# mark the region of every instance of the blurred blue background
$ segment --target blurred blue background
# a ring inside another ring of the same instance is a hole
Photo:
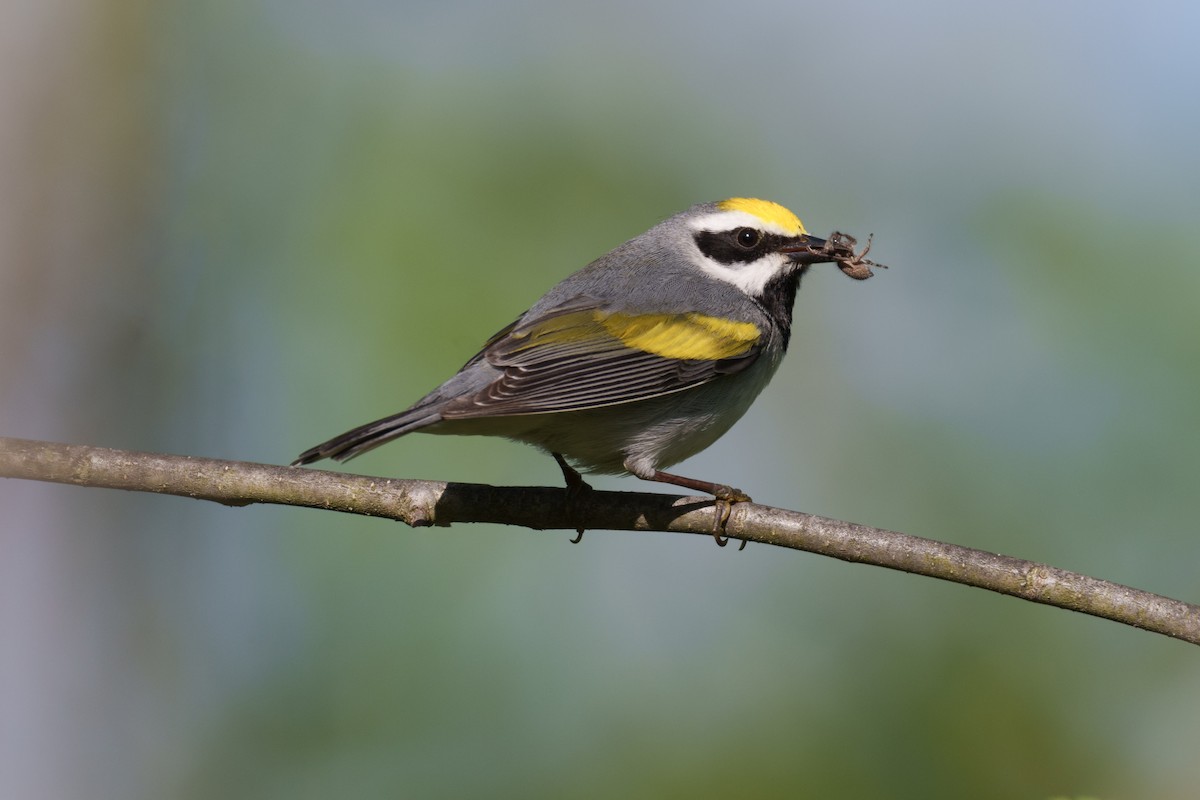
[[[6,435],[277,463],[348,427],[400,409],[432,387],[560,277],[690,203],[737,195],[764,196],[793,208],[813,232],[875,233],[875,255],[893,268],[863,284],[817,269],[801,288],[791,355],[771,387],[732,434],[680,470],[744,487],[761,501],[1039,560],[1196,602],[1200,597],[1200,291],[1197,6],[1187,3],[903,3],[390,3],[17,1],[0,6],[0,429]],[[592,532],[576,547],[562,534],[476,526],[413,531],[389,522],[286,508],[228,508],[164,497],[5,481],[0,492],[0,796],[30,798],[604,797],[1193,798],[1200,779],[1200,661],[1193,647],[1119,626],[970,589],[762,546],[720,550],[703,537]],[[352,471],[403,477],[559,485],[552,460],[504,441],[412,436],[351,463]],[[646,489],[631,479],[596,479],[601,488]]]

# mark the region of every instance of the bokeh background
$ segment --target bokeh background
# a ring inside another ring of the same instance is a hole
[[[736,483],[761,501],[1027,557],[1193,601],[1200,599],[1200,190],[1200,12],[1195,4],[872,2],[459,3],[9,0],[0,7],[0,432],[6,435],[277,463],[350,426],[399,409],[437,383],[558,278],[690,203],[736,195],[765,196],[795,209],[815,233],[875,234],[875,254],[893,268],[864,284],[816,269],[799,295],[793,352],[767,393],[728,437],[686,465],[686,473]],[[383,521],[278,507],[232,509],[174,498],[0,481],[0,796],[15,798],[633,797],[1194,798],[1200,781],[1200,658],[1193,647],[1100,621],[952,585],[760,546],[720,550],[703,537],[592,532],[576,547],[562,534],[478,526],[414,531]],[[504,441],[411,437],[351,463],[350,470],[391,476],[557,485],[553,461]],[[646,489],[632,480],[598,479],[603,488]]]

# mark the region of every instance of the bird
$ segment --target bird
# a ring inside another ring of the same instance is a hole
[[[450,378],[403,411],[357,427],[302,452],[292,466],[306,465],[327,458],[343,462],[409,433],[498,436],[532,445],[552,455],[563,473],[570,499],[590,490],[579,473],[627,474],[712,495],[717,512],[716,541],[725,545],[724,527],[733,504],[751,501],[739,488],[664,471],[710,446],[740,419],[777,371],[791,339],[793,307],[801,279],[812,264],[836,262],[849,277],[866,278],[875,264],[854,252],[855,238],[835,231],[827,240],[810,235],[796,215],[776,202],[747,197],[698,204],[668,218],[563,279],[511,323],[498,331]]]

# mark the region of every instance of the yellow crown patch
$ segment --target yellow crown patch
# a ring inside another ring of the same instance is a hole
[[[796,215],[784,207],[774,202],[751,198],[731,198],[718,203],[719,208],[728,211],[741,211],[754,215],[769,224],[777,226],[790,235],[801,235],[806,233],[803,225]]]

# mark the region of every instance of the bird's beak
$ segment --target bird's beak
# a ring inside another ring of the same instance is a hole
[[[838,260],[839,256],[845,257],[844,253],[840,254],[833,248],[827,240],[806,234],[798,237],[781,249],[796,264],[811,264],[829,262]]]
[[[867,260],[865,256],[871,247],[870,237],[861,251],[855,252],[856,238],[840,232],[834,232],[825,240],[805,234],[800,236],[781,249],[795,264],[800,265],[802,269],[808,265],[818,263],[836,262],[843,273],[857,280],[865,280],[873,275],[872,267],[886,268],[886,265]]]

